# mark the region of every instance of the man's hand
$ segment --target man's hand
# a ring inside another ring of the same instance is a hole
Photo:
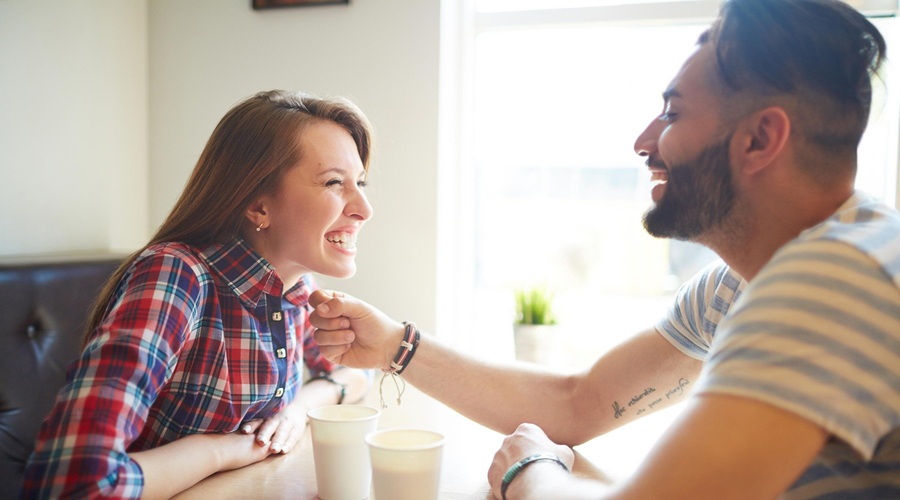
[[[539,427],[533,424],[523,423],[517,429],[515,433],[506,437],[501,447],[496,453],[488,472],[489,483],[496,498],[501,498],[501,485],[504,476],[511,466],[522,459],[535,454],[547,453],[558,456],[571,471],[574,463],[574,453],[569,447],[553,443]],[[543,461],[530,465],[518,475],[514,482],[524,483],[526,474],[538,474],[541,468],[548,464],[553,468],[543,469],[543,471],[564,472],[559,465],[550,461]],[[528,472],[532,468],[536,469]]]
[[[395,321],[367,303],[342,293],[317,290],[309,297],[309,303],[315,310],[310,317],[310,323],[318,329],[314,336],[320,351],[327,359],[342,365],[355,368],[375,368],[387,370],[400,345],[405,327],[399,322]]]

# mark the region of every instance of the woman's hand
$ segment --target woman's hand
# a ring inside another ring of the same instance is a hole
[[[574,463],[574,453],[569,447],[552,442],[538,426],[532,424],[524,423],[519,426],[514,434],[510,435],[505,438],[501,447],[496,453],[488,472],[489,483],[496,498],[501,498],[501,488],[503,477],[512,466],[522,459],[535,454],[550,454],[559,457],[570,471]],[[521,471],[512,484],[527,482],[526,475],[533,477],[542,472],[558,473],[563,472],[563,468],[551,461],[534,462]],[[546,470],[540,468],[550,465]],[[527,487],[521,491],[528,491]]]
[[[305,431],[308,419],[304,405],[294,402],[270,417],[266,419],[248,421],[241,427],[240,432],[244,434],[255,434],[255,441],[258,447],[269,449],[271,453],[279,453],[284,454],[288,453],[298,445]]]
[[[357,368],[374,368],[388,370],[391,362],[399,349],[405,328],[401,323],[390,318],[377,309],[362,301],[342,293],[317,290],[309,297],[309,304],[316,309],[310,316],[310,323],[317,328],[315,339],[321,352],[327,359],[345,366]]]

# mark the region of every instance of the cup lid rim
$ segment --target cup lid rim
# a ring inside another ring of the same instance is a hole
[[[313,408],[307,411],[307,416],[312,420],[327,422],[344,421],[348,422],[368,420],[378,418],[381,412],[377,408],[366,405],[327,405]],[[350,418],[342,418],[338,419],[325,417],[317,414],[320,411],[325,411],[322,409],[329,408],[338,407],[354,409],[364,409],[371,410],[370,413]]]
[[[435,448],[444,445],[447,440],[446,436],[440,432],[428,429],[408,427],[400,427],[398,428],[391,428],[379,429],[368,433],[365,437],[365,442],[369,445],[376,448],[389,451],[414,451]],[[375,436],[396,432],[409,432],[410,430],[417,433],[428,434],[439,438],[435,441],[423,444],[395,446],[389,446],[374,441]]]

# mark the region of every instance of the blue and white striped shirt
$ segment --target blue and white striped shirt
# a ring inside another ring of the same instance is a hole
[[[761,400],[797,414],[825,428],[833,437],[817,458],[786,494],[784,498],[900,498],[900,213],[856,193],[828,220],[807,230],[777,251],[749,285],[723,263],[711,265],[679,290],[678,299],[669,316],[657,325],[662,335],[685,354],[707,361],[695,392],[731,394]]]

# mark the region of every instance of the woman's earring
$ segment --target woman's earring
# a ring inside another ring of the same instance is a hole
[[[263,226],[266,223],[262,222],[261,222],[259,226],[256,227],[256,232],[260,232],[262,230]]]

